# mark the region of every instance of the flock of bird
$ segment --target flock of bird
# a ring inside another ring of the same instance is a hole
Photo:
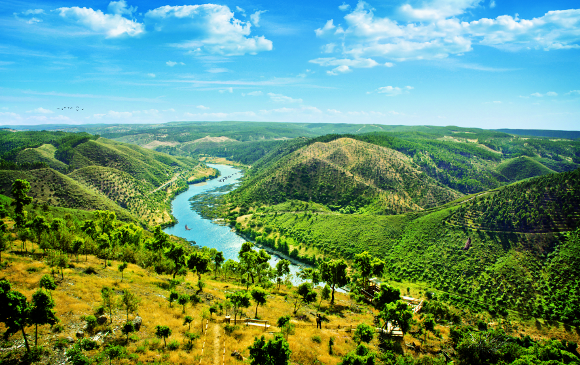
[[[57,108],[57,110],[73,110],[73,109],[77,111],[81,110],[85,110],[83,109],[82,109],[78,106],[75,107],[77,108],[71,107],[67,107]]]

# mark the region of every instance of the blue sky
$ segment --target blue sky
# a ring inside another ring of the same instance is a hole
[[[0,125],[126,123],[153,123],[194,120],[209,121],[221,120],[452,125],[487,128],[580,129],[580,8],[578,1],[465,0],[329,1],[230,1],[214,3],[142,1],[98,1],[92,0],[32,1],[4,0],[0,15]]]

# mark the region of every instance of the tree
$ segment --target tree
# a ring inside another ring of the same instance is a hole
[[[186,251],[182,245],[173,243],[165,253],[165,256],[174,263],[173,274],[173,279],[175,279],[176,274],[183,268],[187,265],[185,261],[186,257],[185,255]]]
[[[373,271],[372,262],[372,257],[367,250],[363,252],[355,255],[355,260],[354,260],[356,268],[363,280],[363,286],[365,290],[368,284],[368,280]]]
[[[427,337],[428,332],[434,332],[436,324],[433,314],[429,313],[430,314],[427,314],[423,320],[422,325],[423,328],[425,332],[425,342]]]
[[[360,323],[357,327],[355,331],[354,338],[356,342],[361,343],[359,342],[364,342],[368,343],[372,341],[375,332],[375,328],[371,326],[364,323]]]
[[[185,313],[185,307],[189,301],[190,297],[186,294],[180,294],[178,297],[177,301],[180,306],[181,304],[183,309],[182,313]]]
[[[42,288],[46,289],[49,293],[52,298],[51,291],[55,290],[57,287],[56,283],[55,283],[53,278],[47,274],[44,274],[39,283],[39,287]]]
[[[334,298],[335,288],[344,286],[349,283],[349,278],[347,272],[348,265],[346,263],[343,259],[340,260],[324,261],[320,263],[319,268],[321,275],[321,279],[327,284],[331,287],[332,291],[331,300],[331,304],[334,304]]]
[[[44,216],[38,215],[32,221],[28,223],[28,225],[34,232],[37,239],[37,243],[40,245],[42,237],[42,233],[47,232],[50,228],[49,224]]]
[[[294,303],[294,310],[293,312],[295,316],[298,311],[303,305],[307,305],[315,301],[318,294],[312,289],[312,284],[305,282],[300,284],[295,292]]]
[[[401,300],[397,300],[396,302],[389,303],[380,311],[379,317],[384,321],[383,328],[385,328],[390,321],[391,324],[391,332],[397,325],[404,334],[410,329],[413,314],[407,303]]]
[[[122,327],[122,333],[126,335],[127,337],[126,341],[129,342],[129,334],[135,331],[135,328],[132,322],[127,321]]]
[[[120,301],[121,306],[125,309],[127,318],[127,321],[129,321],[129,313],[133,313],[137,311],[140,301],[140,299],[134,294],[127,289],[125,289],[121,298]]]
[[[226,277],[226,273],[229,272],[235,275],[239,270],[239,263],[231,259],[229,259],[224,263],[223,268],[223,270],[222,271],[224,275],[224,280]]]
[[[15,207],[14,211],[15,215],[14,219],[17,226],[19,228],[23,227],[25,223],[24,206],[33,202],[33,198],[26,195],[30,189],[30,184],[28,181],[21,179],[16,179],[13,184],[11,190],[14,201],[10,204]]]
[[[370,351],[367,346],[363,344],[359,344],[357,348],[349,353],[344,357],[343,357],[342,361],[339,365],[374,365],[375,363],[376,354]]]
[[[0,263],[2,262],[2,258],[1,253],[9,248],[9,241],[6,236],[5,233],[7,230],[7,226],[4,221],[0,220]]]
[[[60,268],[61,274],[61,280],[64,279],[64,271],[63,273],[64,268],[67,268],[69,264],[69,260],[67,255],[63,253],[60,253],[56,258],[56,262],[55,262],[57,267]]]
[[[250,306],[251,296],[247,291],[243,290],[237,292],[226,295],[226,297],[232,304],[234,311],[234,325],[236,324],[237,314],[240,308],[246,308]]]
[[[223,253],[224,252],[218,251],[213,258],[214,264],[215,271],[214,269],[215,275],[215,279],[217,279],[217,272],[225,260]]]
[[[170,303],[170,307],[172,307],[172,303],[177,300],[179,296],[177,292],[173,291],[171,291],[169,297],[168,296],[168,300]]]
[[[251,278],[253,284],[255,282],[254,278],[256,269],[259,264],[258,261],[258,252],[253,250],[253,243],[249,242],[244,242],[238,254],[239,262],[243,273],[247,273]]]
[[[196,270],[198,277],[198,281],[201,280],[201,275],[207,272],[209,269],[210,258],[201,251],[194,251],[190,256],[187,262],[187,265],[190,270]]]
[[[172,332],[170,328],[166,326],[163,326],[157,325],[155,335],[159,338],[163,338],[164,342],[164,347],[166,347],[166,337],[167,339],[170,335],[171,337]]]
[[[400,299],[400,290],[386,283],[382,283],[380,287],[380,291],[375,295],[374,300],[374,304],[375,308],[379,310],[379,311],[383,309],[386,304],[392,303]]]
[[[123,274],[124,270],[128,267],[128,263],[126,262],[124,262],[118,266],[118,271],[121,272],[122,276],[122,282],[123,280]]]
[[[5,279],[0,280],[0,321],[6,325],[7,329],[3,336],[7,337],[21,330],[27,351],[29,353],[30,349],[24,328],[28,325],[29,319],[29,305],[24,295],[19,292],[11,290],[11,284]]]
[[[98,235],[96,239],[96,241],[97,245],[100,250],[104,251],[104,268],[106,268],[107,264],[107,260],[109,257],[109,253],[112,246],[111,241],[109,235],[103,233],[99,235]]]
[[[252,289],[251,294],[252,298],[256,304],[256,308],[255,317],[256,319],[258,317],[257,312],[259,304],[260,305],[265,305],[267,301],[267,297],[269,293],[267,291],[260,287],[256,287]]]
[[[193,320],[193,317],[189,316],[185,316],[184,321],[184,325],[188,325],[189,326],[189,330],[191,330],[191,324]]]
[[[112,364],[112,360],[120,358],[124,356],[126,352],[125,348],[121,346],[117,346],[112,344],[108,344],[104,351],[105,355],[109,358],[109,361],[110,365]]]
[[[325,285],[322,289],[320,295],[321,293],[321,297],[318,309],[319,312],[321,304],[321,303],[323,299],[326,300],[330,299],[331,290],[329,286],[327,285]]]
[[[276,268],[276,276],[278,285],[278,289],[280,288],[281,280],[282,277],[289,274],[290,272],[290,261],[284,259],[277,261]]]
[[[259,339],[256,337],[253,345],[249,347],[251,365],[286,365],[288,364],[291,352],[289,348],[289,345],[285,338],[277,334],[273,339],[266,342],[264,336]]]
[[[109,311],[111,324],[112,322],[112,311],[115,304],[114,296],[114,292],[111,288],[104,286],[101,290],[101,295],[102,299],[103,307],[108,309]]]
[[[53,300],[48,296],[44,290],[39,289],[32,295],[32,304],[31,302],[29,317],[30,315],[30,323],[35,325],[35,346],[37,346],[38,330],[38,326],[48,324],[52,325],[56,324],[58,320],[53,309],[55,305]]]
[[[75,238],[72,243],[72,253],[76,256],[76,260],[78,263],[79,259],[78,256],[81,248],[84,244],[85,243],[83,239],[79,238]]]

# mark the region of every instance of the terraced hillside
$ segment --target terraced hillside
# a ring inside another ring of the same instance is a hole
[[[332,206],[359,208],[366,206],[381,212],[392,213],[420,210],[438,205],[458,198],[461,194],[441,185],[417,169],[415,165],[408,157],[397,151],[348,138],[340,138],[326,143],[316,142],[289,154],[250,179],[235,194],[244,202],[257,202],[265,204],[276,204],[291,198],[306,201],[312,201]]]
[[[37,201],[70,208],[115,210],[122,217],[137,217],[145,223],[151,225],[172,223],[175,219],[171,216],[170,200],[177,193],[187,188],[187,184],[217,175],[216,171],[191,158],[172,156],[136,146],[113,141],[83,133],[44,132],[0,132],[0,146],[6,146],[6,150],[0,149],[0,156],[9,159],[2,164],[13,169],[3,173],[2,193],[10,194],[11,182],[19,175],[33,183],[32,192]],[[37,169],[43,166],[48,166],[53,168]],[[11,142],[12,136],[17,143]]]

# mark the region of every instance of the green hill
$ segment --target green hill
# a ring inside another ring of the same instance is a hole
[[[545,175],[554,172],[554,171],[541,164],[541,163],[527,156],[522,156],[517,158],[506,160],[497,167],[497,172],[506,177],[510,181],[517,181],[533,177]]]
[[[315,202],[331,206],[353,209],[364,207],[381,212],[392,213],[418,210],[448,202],[462,195],[441,185],[421,172],[409,158],[397,151],[348,138],[339,138],[326,143],[316,142],[290,153],[251,177],[236,191],[235,196],[246,203],[275,204],[283,202],[287,199],[295,199]]]
[[[65,172],[68,167],[64,162],[60,161],[55,158],[56,147],[50,144],[44,144],[36,148],[27,148],[18,153],[15,158],[15,162],[22,164],[30,164],[38,162],[42,162],[47,164],[47,166],[61,172]]]

